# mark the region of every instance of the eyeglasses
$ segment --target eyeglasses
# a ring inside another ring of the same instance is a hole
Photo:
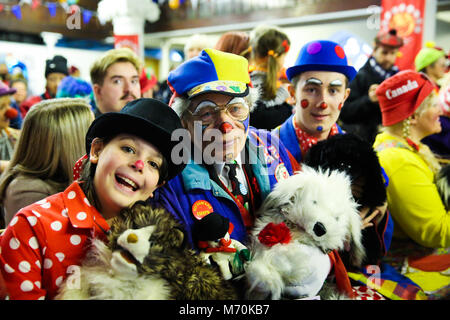
[[[207,124],[211,123],[216,120],[218,116],[221,111],[225,111],[229,116],[235,120],[244,121],[249,115],[249,107],[244,103],[232,103],[224,106],[214,105],[210,105],[202,107],[194,112],[189,111],[191,110],[185,110],[196,120],[200,120],[203,124]]]

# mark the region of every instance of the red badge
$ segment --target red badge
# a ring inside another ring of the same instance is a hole
[[[195,218],[199,220],[200,220],[207,215],[213,212],[213,208],[211,204],[208,201],[204,200],[197,200],[192,206],[192,212]]]

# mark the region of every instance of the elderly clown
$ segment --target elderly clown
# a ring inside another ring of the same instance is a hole
[[[231,238],[245,244],[247,240],[247,230],[253,226],[255,212],[278,180],[287,178],[298,164],[288,154],[277,138],[267,131],[259,130],[249,126],[249,116],[253,104],[247,60],[240,56],[211,49],[204,49],[199,56],[185,62],[169,74],[168,81],[173,93],[170,104],[178,114],[189,137],[191,146],[188,163],[184,171],[161,188],[150,201],[162,204],[182,223],[187,231],[187,239],[193,247],[198,247],[198,240],[192,230],[195,222],[213,212],[217,212],[232,223],[234,227]]]

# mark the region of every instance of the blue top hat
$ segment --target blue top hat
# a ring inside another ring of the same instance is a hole
[[[303,46],[298,56],[294,66],[291,67],[286,70],[286,74],[289,81],[297,75],[307,71],[329,71],[342,73],[351,81],[355,77],[357,72],[354,67],[348,65],[347,58],[342,47],[335,42],[323,40],[319,40],[310,42]]]

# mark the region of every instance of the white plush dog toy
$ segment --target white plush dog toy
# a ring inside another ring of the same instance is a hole
[[[246,276],[248,284],[247,297],[251,299],[279,299],[283,297],[296,298],[314,297],[320,292],[321,299],[337,298],[337,291],[329,286],[322,288],[330,272],[332,266],[330,253],[334,250],[350,250],[351,262],[356,266],[360,265],[365,254],[361,241],[361,231],[362,221],[357,209],[357,205],[352,196],[349,177],[344,173],[336,171],[318,171],[303,165],[302,171],[297,174],[279,182],[262,205],[251,236],[250,250],[252,257],[246,267]]]

